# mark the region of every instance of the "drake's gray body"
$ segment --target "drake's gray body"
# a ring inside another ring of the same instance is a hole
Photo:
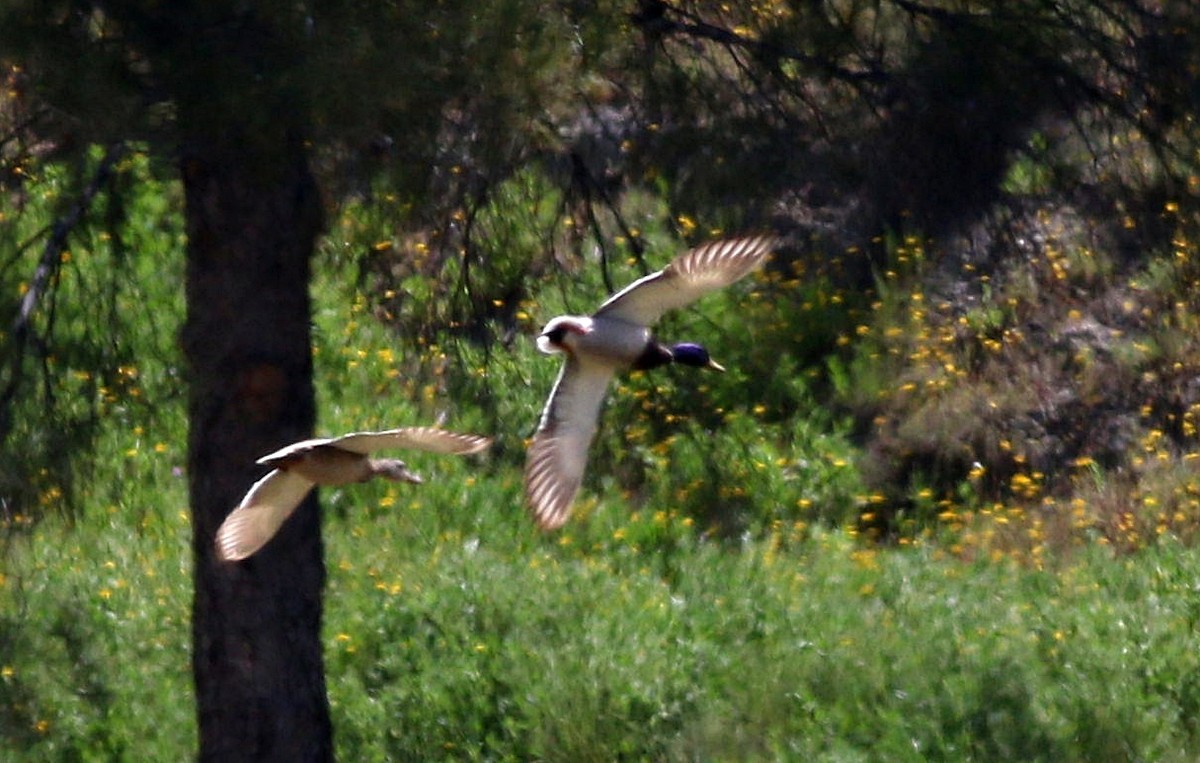
[[[556,320],[573,322],[590,327],[588,333],[571,335],[572,354],[617,370],[622,370],[629,367],[642,355],[652,338],[652,333],[649,327],[612,317],[598,315],[593,317],[579,316],[564,316]],[[553,320],[546,328],[554,325]]]

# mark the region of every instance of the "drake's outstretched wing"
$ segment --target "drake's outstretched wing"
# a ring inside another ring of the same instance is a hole
[[[539,526],[547,530],[559,528],[568,520],[573,499],[579,488],[586,466],[588,450],[596,430],[598,418],[613,369],[600,364],[587,364],[569,355],[546,405],[537,431],[528,450],[524,477],[526,498],[533,517]]]
[[[772,235],[710,242],[685,252],[663,269],[636,281],[612,296],[602,304],[595,314],[645,326],[651,325],[668,311],[686,306],[705,294],[733,283],[757,268],[779,242]]]

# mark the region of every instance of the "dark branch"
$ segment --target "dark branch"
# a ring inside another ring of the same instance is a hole
[[[881,83],[887,80],[885,72],[875,68],[858,71],[835,65],[825,58],[810,55],[774,42],[764,42],[741,35],[727,28],[708,23],[696,15],[681,9],[661,0],[641,0],[637,13],[630,14],[631,21],[648,34],[657,37],[678,36],[711,41],[731,49],[742,49],[764,60],[790,60],[804,65],[838,80],[856,83],[865,81]]]

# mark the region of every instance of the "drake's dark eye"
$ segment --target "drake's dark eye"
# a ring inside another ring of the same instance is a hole
[[[543,336],[546,336],[550,342],[556,345],[560,345],[564,339],[567,329],[564,325],[560,325],[551,330],[544,333]]]

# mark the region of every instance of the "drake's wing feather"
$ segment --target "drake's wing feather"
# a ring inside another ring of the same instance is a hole
[[[241,560],[255,553],[274,536],[282,525],[313,487],[313,483],[290,471],[273,470],[254,484],[235,510],[228,515],[216,533],[215,540],[218,558],[228,561]]]
[[[670,310],[686,306],[707,293],[735,282],[759,266],[779,241],[772,235],[711,242],[692,249],[679,256],[664,269],[636,281],[606,300],[595,313],[648,327]]]
[[[434,427],[404,427],[384,431],[350,433],[330,440],[328,444],[355,453],[368,454],[380,449],[393,448],[415,449],[443,454],[468,454],[478,452],[488,447],[492,442],[490,438],[468,434],[462,434],[439,429]]]
[[[586,466],[588,449],[595,433],[599,414],[612,373],[611,368],[598,364],[586,364],[569,355],[562,369],[544,410],[542,418],[528,451],[524,478],[526,499],[533,517],[539,526],[548,530],[561,527],[569,517],[572,501],[581,483]]]

